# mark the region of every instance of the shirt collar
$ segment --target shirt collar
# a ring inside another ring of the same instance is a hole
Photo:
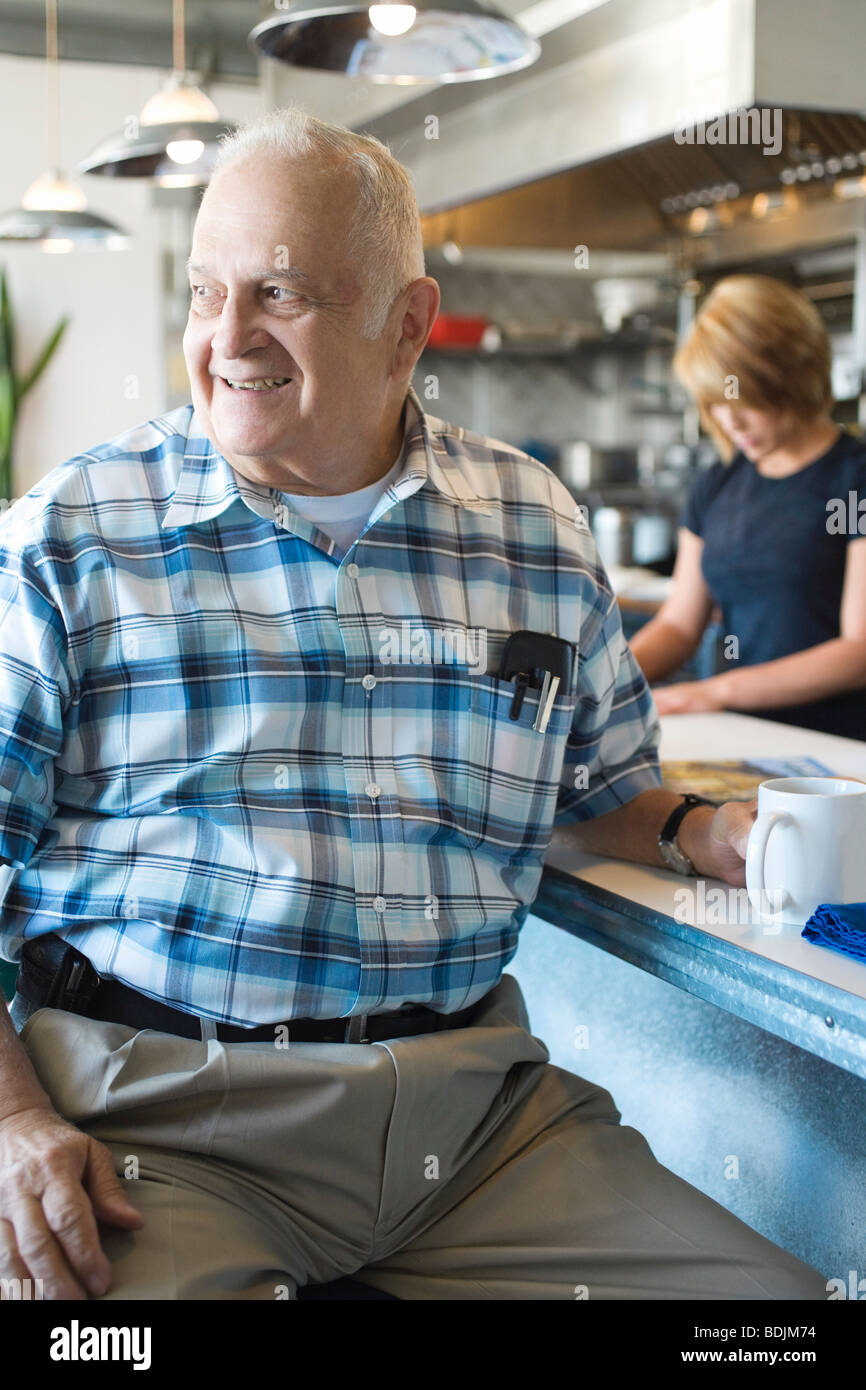
[[[211,520],[239,500],[260,517],[273,520],[276,489],[251,481],[236,473],[204,432],[194,408],[190,406],[190,418],[183,461],[177,483],[162,523],[167,530]],[[403,467],[389,490],[398,500],[409,496],[428,481],[450,501],[489,514],[489,504],[479,496],[473,485],[471,460],[460,446],[463,431],[425,413],[415,390],[411,385],[408,390],[402,453]]]

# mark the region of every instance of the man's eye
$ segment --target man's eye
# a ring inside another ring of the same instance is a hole
[[[281,300],[275,298],[274,302],[288,302],[292,299],[299,298],[296,292],[284,286],[271,285],[265,287],[265,294],[274,296],[281,295],[286,297]]]
[[[205,298],[211,287],[202,285],[193,284],[191,287],[191,291],[192,297],[201,299]],[[205,293],[199,293],[203,291]]]

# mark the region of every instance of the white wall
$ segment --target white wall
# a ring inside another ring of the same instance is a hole
[[[127,251],[93,251],[54,255],[8,242],[0,242],[0,265],[5,265],[18,327],[17,366],[25,370],[62,314],[71,318],[63,343],[37,386],[27,395],[19,418],[15,457],[15,493],[20,496],[55,465],[166,409],[158,213],[152,206],[148,181],[74,175],[75,165],[130,115],[137,113],[166,76],[155,68],[67,62],[60,65],[61,117],[61,162],[68,176],[77,178],[94,212],[122,225],[133,236]],[[45,113],[49,106],[44,62],[0,54],[0,130],[3,134],[3,155],[0,161],[0,213],[19,205],[26,187],[49,165],[52,156]],[[215,84],[209,91],[227,120],[249,120],[261,107],[260,90],[253,85]],[[130,377],[138,378],[138,398],[128,399]]]

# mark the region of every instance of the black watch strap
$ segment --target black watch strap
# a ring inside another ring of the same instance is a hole
[[[672,843],[685,816],[695,807],[701,805],[716,806],[715,802],[697,795],[689,793],[684,795],[681,804],[674,809],[666,821],[659,835],[659,841],[668,844]]]

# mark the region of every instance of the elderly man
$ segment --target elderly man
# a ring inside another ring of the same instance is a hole
[[[741,883],[748,812],[687,804],[660,787],[653,701],[624,641],[608,583],[572,498],[545,467],[517,451],[427,416],[409,383],[438,309],[437,283],[425,275],[417,207],[408,176],[379,143],[290,111],[272,113],[228,139],[194,227],[185,349],[194,402],[57,467],[2,523],[0,853],[13,870],[0,932],[4,956],[22,962],[18,991],[0,1037],[0,1251],[5,1278],[41,1277],[47,1298],[275,1299],[346,1273],[407,1299],[823,1298],[823,1278],[660,1166],[604,1090],[550,1064],[506,967],[535,893],[555,822],[584,847],[659,864],[659,837],[684,866]],[[505,643],[520,631],[535,634],[530,656]]]

